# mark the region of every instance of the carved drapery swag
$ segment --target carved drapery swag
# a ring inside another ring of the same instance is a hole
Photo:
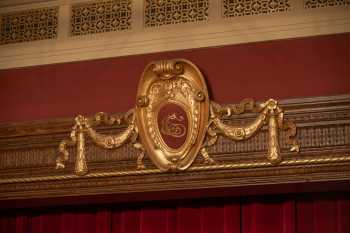
[[[268,129],[268,151],[266,157],[267,161],[273,165],[280,163],[283,159],[280,153],[279,138],[280,129],[286,131],[286,141],[290,146],[290,151],[299,152],[299,146],[295,138],[296,134],[296,127],[294,123],[284,120],[284,111],[273,98],[258,104],[250,99],[244,99],[240,104],[223,106],[210,100],[204,79],[198,68],[188,60],[178,59],[153,62],[146,67],[139,84],[135,107],[121,117],[113,117],[101,112],[96,114],[94,118],[88,118],[81,115],[77,116],[69,138],[62,141],[59,146],[59,155],[56,161],[56,168],[64,168],[69,155],[67,146],[76,146],[75,174],[84,176],[88,171],[85,154],[86,149],[84,137],[89,136],[95,144],[107,149],[115,149],[129,142],[140,151],[136,163],[138,169],[144,169],[143,159],[146,154],[161,171],[177,171],[187,169],[198,155],[202,156],[206,165],[220,164],[220,161],[215,161],[210,157],[207,148],[215,144],[219,136],[227,137],[231,140],[248,140],[266,124]],[[250,112],[258,115],[252,122],[239,125],[232,125],[225,123],[225,118],[229,117],[234,114],[240,114]],[[115,135],[106,135],[96,132],[93,128],[101,124],[114,125],[127,124],[126,129]]]

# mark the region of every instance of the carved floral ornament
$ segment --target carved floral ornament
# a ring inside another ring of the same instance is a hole
[[[139,83],[135,107],[119,118],[109,116],[104,113],[97,113],[94,118],[88,118],[80,115],[75,118],[75,122],[70,137],[59,144],[59,155],[56,161],[56,168],[64,168],[69,155],[67,146],[76,146],[75,174],[84,176],[88,171],[85,155],[85,136],[90,137],[95,144],[107,149],[114,149],[130,143],[140,151],[137,160],[137,169],[145,169],[143,159],[146,154],[160,171],[176,171],[187,170],[198,155],[202,156],[206,165],[214,167],[221,163],[212,159],[209,154],[207,148],[215,144],[219,136],[225,137],[237,141],[249,139],[266,124],[268,128],[268,151],[265,159],[272,165],[278,165],[282,160],[279,143],[279,133],[281,129],[286,131],[287,142],[290,146],[290,151],[299,152],[299,146],[295,138],[296,134],[296,127],[294,123],[284,120],[284,113],[276,100],[272,99],[256,104],[253,100],[245,99],[238,105],[223,106],[210,100],[204,79],[198,68],[191,62],[181,59],[152,62],[146,67]],[[225,124],[225,119],[235,114],[241,114],[246,112],[252,112],[258,115],[252,122],[240,125]],[[105,135],[97,132],[92,128],[101,124],[120,125],[126,123],[127,127],[117,135]]]

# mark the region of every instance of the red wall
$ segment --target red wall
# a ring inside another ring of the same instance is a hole
[[[212,91],[212,98],[219,102],[236,102],[246,97],[261,99],[273,97],[278,99],[296,97],[331,95],[350,93],[350,33],[337,35],[256,43],[134,56],[108,59],[5,70],[0,71],[0,122],[13,121],[24,121],[49,118],[65,117],[102,111],[112,112],[123,111],[133,107],[139,78],[146,64],[153,60],[172,58],[186,58],[198,65],[204,74]],[[237,202],[236,217],[227,214],[225,219],[220,214],[230,213],[224,209],[233,202],[225,200],[221,207],[216,198],[213,206],[202,202],[195,207],[188,207],[183,212],[181,204],[172,206],[170,211],[182,214],[177,218],[173,218],[177,225],[177,232],[219,232],[218,227],[224,232],[268,233],[291,232],[335,232],[344,233],[349,232],[349,198],[344,199],[336,192],[335,196],[319,198],[317,193],[304,201],[302,194],[284,199],[274,198],[248,201],[244,197]],[[128,209],[120,209],[120,205],[109,205],[101,212],[86,209],[74,211],[60,208],[46,210],[10,213],[5,211],[0,216],[0,232],[44,232],[47,226],[48,231],[73,232],[123,232],[110,230],[114,227],[119,229],[119,219],[112,216],[127,216],[122,218],[126,223],[136,219],[130,226],[138,233],[141,225],[144,232],[157,232],[159,219],[168,215],[167,205],[158,211],[157,206],[149,208],[142,205],[132,210]],[[198,220],[203,220],[205,225],[200,225]],[[135,218],[130,217],[129,212],[134,213]],[[150,225],[154,222],[155,229]]]
[[[173,58],[187,58],[199,66],[207,80],[212,93],[212,98],[218,102],[229,103],[237,102],[243,98],[250,97],[262,100],[271,97],[279,99],[297,97],[346,94],[350,92],[350,33],[335,35],[284,40],[207,48],[161,53],[78,62],[5,70],[0,70],[0,103],[1,109],[0,122],[26,121],[41,119],[63,117],[70,117],[80,113],[89,114],[101,111],[112,112],[126,111],[134,105],[137,85],[141,74],[146,64],[154,60]]]

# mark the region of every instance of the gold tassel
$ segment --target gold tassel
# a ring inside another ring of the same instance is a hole
[[[81,125],[78,130],[77,137],[77,152],[75,166],[75,173],[78,175],[85,175],[88,171],[85,155],[85,140],[83,131]]]
[[[272,113],[269,118],[269,129],[268,127],[269,137],[268,155],[267,157],[269,161],[273,164],[276,164],[280,162],[281,161],[280,150],[278,134],[278,126],[276,118],[274,114]]]

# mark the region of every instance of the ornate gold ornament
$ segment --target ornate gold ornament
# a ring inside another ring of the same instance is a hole
[[[294,123],[284,120],[284,113],[276,100],[270,99],[265,102],[257,104],[252,99],[245,99],[238,105],[223,106],[210,100],[204,79],[198,68],[191,62],[181,59],[152,62],[146,67],[139,83],[136,101],[136,107],[132,109],[123,116],[119,117],[109,116],[104,113],[97,113],[94,118],[88,118],[80,115],[75,118],[75,122],[69,139],[63,140],[59,146],[60,154],[56,161],[56,168],[65,168],[64,162],[68,159],[69,154],[66,147],[76,145],[77,151],[75,166],[75,174],[84,176],[88,171],[85,154],[85,136],[90,137],[95,144],[107,149],[114,149],[122,146],[127,143],[132,143],[140,152],[136,162],[139,170],[144,169],[143,160],[146,153],[160,171],[174,171],[185,170],[189,168],[198,154],[202,156],[205,164],[213,169],[224,166],[210,158],[207,148],[215,144],[219,136],[223,136],[235,141],[246,140],[250,138],[266,124],[268,129],[268,152],[264,163],[272,165],[280,164],[283,159],[280,153],[279,138],[280,129],[286,130],[287,143],[291,146],[290,151],[299,152],[299,146],[295,138],[296,134],[296,127]],[[251,111],[259,115],[250,123],[240,125],[232,125],[225,123],[225,118]],[[101,124],[118,125],[127,124],[127,128],[117,135],[102,135],[92,128]]]

